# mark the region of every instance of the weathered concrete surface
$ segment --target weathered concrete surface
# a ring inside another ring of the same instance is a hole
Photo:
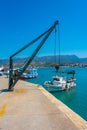
[[[0,77],[0,130],[87,130],[87,122],[81,118],[62,103],[41,87],[40,85],[36,85],[22,81],[20,81],[17,83],[13,92],[8,92],[7,93],[6,88],[8,88],[8,79],[4,77]]]

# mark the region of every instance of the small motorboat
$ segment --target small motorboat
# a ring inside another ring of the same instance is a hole
[[[23,73],[20,77],[20,79],[24,80],[33,78],[37,78],[38,76],[38,74],[37,69],[33,68],[34,69],[31,69],[29,73]]]
[[[51,81],[45,81],[44,84],[46,88],[49,92],[62,91],[69,89],[77,85],[76,84],[74,81],[76,79],[72,78],[72,77],[67,80],[65,77],[61,76],[53,76]]]
[[[51,92],[52,91],[61,91],[65,90],[66,86],[66,79],[65,81],[64,77],[58,76],[53,76],[52,79],[52,81],[45,81],[44,85],[46,86],[47,90]]]
[[[4,67],[2,65],[0,68],[0,75],[1,77],[4,73]]]
[[[0,72],[4,72],[4,66],[1,66],[0,68]]]

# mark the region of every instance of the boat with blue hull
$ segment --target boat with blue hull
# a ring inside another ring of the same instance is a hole
[[[32,69],[27,73],[23,73],[20,77],[20,79],[24,80],[33,78],[37,78],[38,76],[38,74],[37,69],[34,68]]]

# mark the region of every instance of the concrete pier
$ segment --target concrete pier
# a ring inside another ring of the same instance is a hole
[[[37,85],[23,81],[20,80],[15,86],[14,91],[10,92],[7,92],[8,84],[8,78],[4,77],[0,77],[0,130],[87,130],[87,122],[78,115],[57,99],[44,89],[44,88],[37,84]]]

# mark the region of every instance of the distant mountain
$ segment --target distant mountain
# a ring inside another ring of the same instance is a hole
[[[87,58],[80,58],[80,62],[84,63],[87,62]]]
[[[63,63],[85,63],[86,62],[87,64],[87,58],[80,58],[75,55],[61,55],[60,58],[60,62]],[[36,62],[47,62],[47,63],[51,62],[55,62],[55,56],[43,56],[41,57],[37,57],[33,60]],[[57,63],[59,61],[59,57],[57,54],[56,59]]]
[[[60,58],[60,63],[87,63],[87,58],[80,58],[75,55],[61,55]],[[32,60],[35,62],[44,62],[48,63],[55,62],[55,56],[51,55],[53,56],[46,56],[36,57]],[[17,58],[13,60],[15,61],[13,62],[18,63],[22,63],[26,62],[27,58]],[[9,64],[9,59],[0,59],[0,64]],[[57,54],[56,59],[57,63],[59,61],[59,57]]]

